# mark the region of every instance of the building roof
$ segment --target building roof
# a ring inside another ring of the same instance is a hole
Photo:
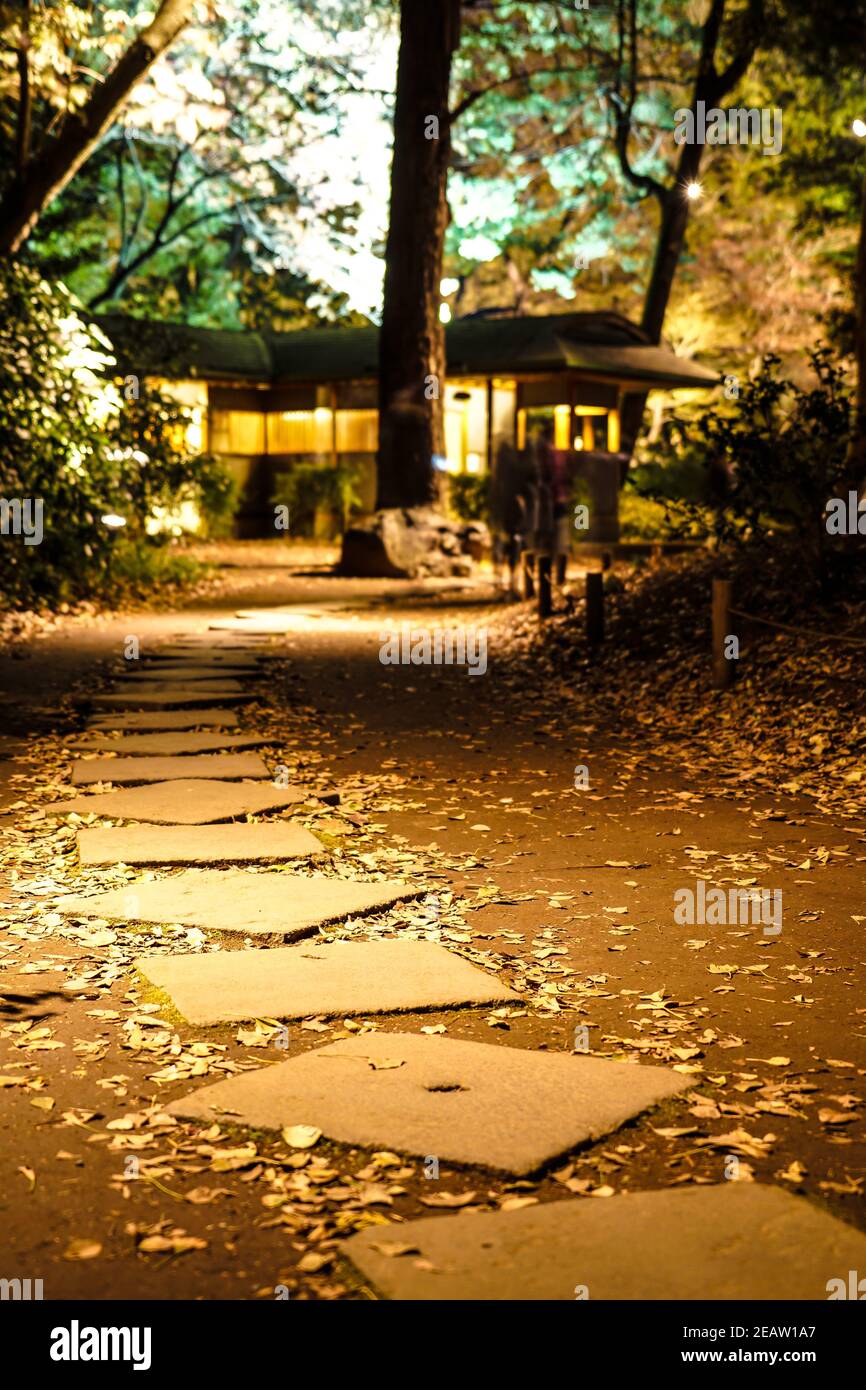
[[[503,317],[478,315],[454,321],[445,327],[447,369],[450,376],[515,376],[571,372],[583,377],[626,382],[640,387],[708,387],[718,384],[720,376],[663,345],[653,345],[640,328],[616,312]],[[377,373],[378,327],[345,327],[302,329],[284,333],[221,330],[135,319],[119,314],[97,315],[96,322],[114,345],[121,364],[142,373],[177,379],[190,377],[273,386],[375,379]]]

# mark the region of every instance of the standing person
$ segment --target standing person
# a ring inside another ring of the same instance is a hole
[[[491,486],[491,519],[496,538],[495,542],[498,558],[504,555],[509,571],[509,591],[512,596],[516,593],[516,571],[527,540],[528,522],[528,498],[529,490],[525,460],[511,443],[503,440],[497,451]]]

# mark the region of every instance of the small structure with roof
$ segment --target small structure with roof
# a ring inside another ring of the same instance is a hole
[[[363,507],[370,510],[375,503],[375,459],[378,440],[377,380],[378,329],[374,327],[311,328],[286,332],[228,331],[140,320],[112,313],[96,320],[114,346],[121,369],[168,384],[176,396],[199,413],[204,447],[227,461],[240,486],[238,534],[250,536],[272,533],[271,497],[276,474],[301,461],[352,462],[360,465]],[[590,490],[592,526],[585,539],[610,542],[618,539],[617,498],[627,458],[620,450],[620,421],[626,397],[659,389],[712,388],[719,376],[666,346],[653,344],[639,327],[615,312],[523,316],[479,315],[453,321],[445,327],[447,374],[443,395],[447,471],[457,474],[488,472],[502,441],[522,449],[537,418],[554,416],[555,446],[587,453],[583,474]]]

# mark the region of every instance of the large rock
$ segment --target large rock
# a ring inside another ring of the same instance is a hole
[[[360,521],[345,531],[339,570],[341,574],[358,577],[414,578],[428,576],[464,576],[471,573],[473,553],[478,556],[487,529],[481,524],[452,521],[430,508],[383,509]]]

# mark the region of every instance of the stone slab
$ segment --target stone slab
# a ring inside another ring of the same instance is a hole
[[[225,782],[205,779],[180,779],[174,781],[154,783],[134,788],[80,796],[64,802],[51,803],[44,808],[49,814],[66,815],[74,812],[80,815],[95,814],[110,818],[166,824],[202,825],[289,806],[308,799],[312,794],[298,787],[277,788],[269,785]]]
[[[262,650],[258,644],[254,647],[237,644],[221,644],[219,649],[215,649],[215,644],[212,638],[207,638],[201,642],[195,643],[190,642],[141,651],[141,659],[163,663],[188,664],[207,664],[219,667],[237,662],[259,666],[262,660]]]
[[[827,1301],[827,1281],[866,1267],[866,1236],[824,1212],[805,1199],[770,1185],[730,1181],[722,1184],[625,1194],[606,1200],[575,1199],[541,1204],[510,1212],[456,1214],[368,1228],[349,1238],[340,1249],[384,1297],[405,1300],[574,1300],[576,1286],[585,1286],[590,1300],[709,1300]],[[417,1253],[394,1257],[387,1254],[388,1242],[417,1247]]]
[[[264,636],[289,632],[296,626],[297,620],[295,616],[284,614],[270,614],[255,617],[218,619],[210,624],[211,631],[222,631]]]
[[[207,634],[201,642],[186,642],[158,648],[143,649],[140,656],[146,660],[164,663],[211,663],[215,665],[231,664],[236,662],[261,664],[267,660],[268,650],[267,644],[258,639],[251,643],[227,642]]]
[[[118,738],[96,733],[84,736],[72,745],[72,752],[81,753],[114,752],[123,757],[188,757],[192,755],[223,750],[248,749],[266,745],[272,741],[265,737],[240,734],[188,731],[178,732],[131,734]]]
[[[141,669],[127,670],[118,674],[118,679],[139,683],[150,683],[167,681],[176,681],[181,683],[207,681],[223,684],[238,677],[261,678],[262,670],[254,665],[235,664],[222,666],[170,663],[164,662],[155,667],[148,665]]]
[[[355,882],[319,875],[302,875],[277,872],[248,872],[236,869],[187,869],[171,876],[88,897],[75,896],[59,899],[58,910],[73,915],[104,917],[110,920],[178,924],[219,931],[289,937],[309,934],[320,925],[378,909],[422,892],[401,881]]]
[[[125,675],[118,678],[115,683],[115,692],[124,694],[133,693],[137,696],[149,695],[197,693],[208,694],[218,693],[235,694],[240,693],[245,688],[241,682],[227,676],[222,676],[192,683],[192,687],[168,674],[164,678],[158,673],[150,675],[146,680],[137,681],[132,675]],[[130,684],[135,686],[134,692],[127,691]]]
[[[220,708],[206,709],[197,707],[181,711],[149,711],[120,713],[94,716],[88,720],[87,729],[95,731],[181,730],[202,727],[234,728],[239,724],[238,714],[234,711]]]
[[[245,779],[267,779],[270,775],[266,764],[258,754],[250,752],[176,756],[95,758],[76,761],[71,768],[71,783],[77,786],[103,782],[122,784],[157,782],[190,778]]]
[[[530,1173],[580,1145],[611,1132],[647,1108],[687,1088],[694,1082],[665,1068],[621,1063],[582,1055],[554,1054],[434,1036],[387,1033],[355,1036],[273,1066],[203,1088],[171,1107],[174,1113],[212,1119],[214,1105],[235,1113],[242,1124],[271,1129],[301,1123],[316,1126],[330,1139],[367,1148],[384,1149],[520,1174]]]
[[[241,823],[203,826],[169,826],[145,825],[106,829],[83,829],[76,834],[81,865],[101,865],[123,863],[130,865],[162,864],[193,865],[271,862],[324,854],[326,849],[314,835],[295,822],[265,822],[254,824]]]
[[[169,994],[180,1013],[192,1024],[206,1025],[263,1018],[286,1019],[409,1011],[515,1001],[521,998],[490,975],[439,945],[424,941],[390,939],[382,941],[313,943],[282,948],[147,957],[136,961],[136,967],[154,984]]]
[[[227,703],[236,704],[258,698],[238,687],[237,691],[222,686],[216,689],[202,683],[198,687],[166,686],[150,690],[144,686],[119,693],[96,695],[90,697],[89,703],[96,708],[109,708],[127,710],[152,707],[165,708]]]

